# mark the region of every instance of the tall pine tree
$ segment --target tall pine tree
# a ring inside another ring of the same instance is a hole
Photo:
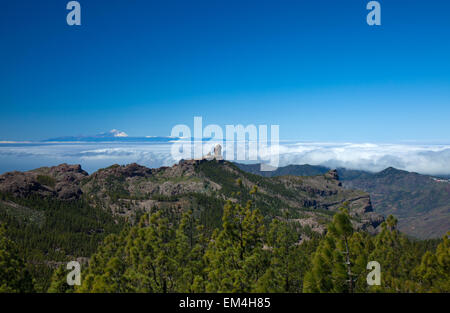
[[[253,208],[251,200],[244,206],[228,201],[224,207],[222,231],[215,231],[205,256],[208,263],[206,270],[209,280],[206,286],[206,291],[211,292],[250,292],[254,289],[264,272],[265,253],[263,249],[263,242],[265,229],[262,216],[258,209]]]

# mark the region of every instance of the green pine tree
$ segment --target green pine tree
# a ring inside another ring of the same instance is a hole
[[[415,274],[419,285],[419,291],[424,292],[450,292],[450,239],[449,241],[450,231],[443,238],[441,243],[438,246],[435,253],[428,251],[422,257],[420,265],[419,264],[415,270]]]
[[[25,262],[19,257],[19,253],[16,244],[7,237],[7,230],[4,225],[0,225],[0,293],[24,293],[33,292],[34,290],[32,279],[25,266]]]
[[[363,235],[354,232],[347,209],[342,208],[340,212],[335,214],[332,222],[328,227],[328,233],[320,242],[312,258],[312,265],[310,270],[306,273],[303,285],[303,292],[346,292],[351,293],[357,291],[355,288],[358,278],[361,274],[363,265],[366,259],[365,254],[358,254],[364,251]]]
[[[59,266],[53,273],[51,280],[50,288],[46,291],[49,293],[69,293],[74,292],[74,287],[67,284],[67,276],[68,272],[65,268],[64,266]]]
[[[243,206],[228,201],[224,208],[223,219],[223,227],[221,231],[215,231],[205,256],[208,262],[206,270],[209,282],[206,285],[206,291],[211,292],[249,292],[254,289],[263,273],[265,254],[263,250],[264,227],[263,218],[258,209],[252,208],[252,202],[248,201],[247,205]]]
[[[274,219],[270,226],[266,240],[266,244],[270,255],[270,264],[264,275],[259,282],[257,292],[301,292],[302,280],[304,270],[307,265],[308,260],[307,256],[298,244],[299,236],[295,229],[295,225],[289,223],[286,215],[283,221],[278,219]]]

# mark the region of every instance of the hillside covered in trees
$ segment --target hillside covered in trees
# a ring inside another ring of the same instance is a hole
[[[336,168],[339,178],[345,188],[362,190],[369,193],[374,211],[386,216],[392,214],[398,218],[399,229],[406,234],[416,238],[423,239],[439,238],[450,229],[450,180],[446,178],[441,178],[397,169],[390,167],[382,171],[375,173],[359,170],[351,170],[343,168]],[[331,169],[323,166],[301,165],[291,165],[280,167],[273,171],[260,171],[260,164],[236,164],[239,168],[247,172],[268,177],[273,177],[289,175],[302,176],[307,176],[324,174]]]
[[[442,239],[420,241],[410,239],[397,230],[397,219],[390,215],[387,219],[373,212],[368,194],[343,188],[334,171],[311,177],[282,176],[270,178],[243,172],[232,163],[213,161],[183,161],[172,167],[149,169],[136,164],[109,167],[89,175],[76,166],[64,165],[27,172],[8,173],[0,176],[0,222],[2,226],[0,248],[0,291],[9,292],[295,292],[450,292],[450,246],[448,234]],[[82,263],[82,281],[80,286],[67,286],[65,265],[71,260]],[[368,261],[377,261],[381,266],[381,285],[369,286],[366,281]]]

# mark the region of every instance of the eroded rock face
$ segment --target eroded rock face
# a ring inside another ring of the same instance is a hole
[[[74,165],[62,164],[51,168],[46,167],[26,172],[9,172],[0,176],[0,192],[11,194],[18,197],[27,197],[32,195],[45,196],[43,197],[51,196],[66,200],[77,199],[82,195],[80,185],[82,180],[89,175],[83,170],[80,165]]]
[[[84,194],[89,199],[97,199],[105,209],[116,208],[118,212],[123,211],[124,202],[127,202],[127,212],[144,207],[151,201],[152,207],[164,206],[166,200],[170,206],[176,204],[187,208],[191,206],[188,194],[200,194],[224,200],[233,200],[233,194],[241,190],[235,182],[240,177],[245,190],[258,186],[258,193],[263,196],[264,205],[268,208],[276,204],[277,211],[290,210],[308,213],[309,222],[315,220],[313,231],[320,230],[325,226],[317,222],[329,217],[329,214],[322,215],[324,211],[337,212],[340,207],[348,208],[356,229],[362,229],[374,233],[384,220],[383,216],[374,212],[369,195],[362,191],[345,189],[341,185],[337,172],[333,170],[322,175],[298,177],[289,175],[269,178],[250,176],[228,162],[221,160],[183,160],[173,166],[151,169],[134,163],[127,165],[114,165],[89,175],[78,165],[62,164],[58,166],[41,168],[26,172],[10,172],[0,176],[0,191],[20,197],[26,197],[32,195],[49,196],[64,200],[80,199]]]
[[[93,179],[100,179],[98,180],[106,179],[111,176],[118,177],[149,177],[153,175],[152,169],[134,163],[123,166],[116,164],[104,169],[102,169],[92,174],[90,178]]]
[[[273,197],[276,197],[292,207],[302,210],[306,209],[314,211],[315,209],[338,212],[339,208],[344,207],[348,209],[350,215],[354,220],[354,228],[360,230],[366,230],[371,233],[375,233],[379,231],[379,225],[384,221],[384,217],[380,214],[374,212],[369,194],[363,191],[355,190],[351,190],[343,188],[336,170],[330,170],[324,174],[312,176],[304,176],[286,175],[273,177],[268,181],[274,183],[273,188],[261,188],[261,192]],[[285,185],[285,190],[279,189],[280,185]],[[245,185],[252,187],[252,185],[244,180]]]
[[[0,191],[4,193],[12,194],[19,197],[26,197],[32,194],[41,194],[47,196],[53,195],[53,192],[50,188],[43,185],[38,182],[35,174],[27,172],[19,172],[15,171],[6,173],[0,176]]]
[[[339,180],[339,178],[338,173],[336,169],[332,170],[331,170],[324,175],[327,178],[334,180]]]
[[[350,203],[350,216],[354,217],[360,221],[354,223],[355,228],[367,231],[372,234],[375,234],[379,232],[381,223],[385,220],[384,216],[378,213],[374,212],[371,201],[369,195],[356,199]]]

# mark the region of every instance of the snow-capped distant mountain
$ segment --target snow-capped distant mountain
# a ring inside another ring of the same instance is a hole
[[[178,137],[160,136],[131,137],[125,132],[115,129],[109,131],[95,135],[83,136],[85,135],[75,136],[67,136],[52,138],[43,141],[47,142],[112,142],[168,142],[179,139]]]
[[[105,135],[103,136],[107,138],[110,137],[128,137],[128,133],[127,135],[125,132],[117,130],[118,129],[112,129],[112,130],[106,133],[102,133],[98,135],[100,136]]]
[[[178,140],[191,140],[194,138],[184,137],[160,136],[144,136],[134,137],[128,136],[127,132],[120,131],[116,129],[113,129],[107,132],[101,133],[94,135],[90,135],[86,136],[82,135],[76,136],[67,136],[52,138],[42,141],[45,142],[108,142],[170,142]],[[213,138],[203,138],[203,141],[208,141]]]

